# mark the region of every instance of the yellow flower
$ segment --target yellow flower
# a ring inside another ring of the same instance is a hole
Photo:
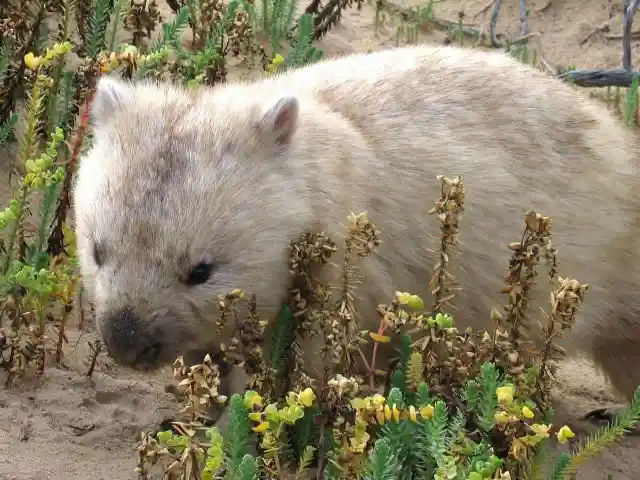
[[[298,398],[301,403],[306,407],[310,407],[315,399],[316,398],[314,393],[312,389],[308,387],[299,394]]]
[[[244,298],[245,294],[244,290],[235,288],[237,289],[233,289],[231,293],[232,296],[236,296],[242,299]]]
[[[253,412],[248,415],[248,416],[250,420],[255,421],[260,421],[261,417],[261,412]]]
[[[534,413],[526,406],[523,406],[522,411],[524,417],[528,419],[532,419],[534,417]]]
[[[365,409],[368,404],[368,402],[364,399],[360,397],[357,397],[350,400],[351,407],[357,410]]]
[[[384,416],[386,421],[387,421],[391,420],[391,409],[388,404],[384,406]]]
[[[369,336],[375,341],[381,343],[387,343],[390,341],[390,337],[376,333],[377,332],[369,332]]]
[[[373,404],[378,406],[383,405],[386,401],[385,397],[379,394],[375,394],[372,399],[373,403]]]
[[[494,419],[497,423],[502,424],[507,423],[509,420],[509,416],[507,412],[501,411],[502,412],[498,412],[494,415]]]
[[[394,420],[396,423],[399,422],[400,416],[400,412],[398,408],[397,408],[395,404],[393,404],[392,411],[392,416]]]
[[[263,432],[264,432],[269,429],[270,425],[269,422],[265,421],[260,424],[252,429],[253,431],[258,433]]]
[[[396,291],[396,298],[399,303],[403,305],[407,305],[411,308],[415,310],[419,310],[424,308],[424,303],[422,299],[418,295],[414,295],[407,292],[402,292]]]
[[[109,64],[112,70],[118,67],[118,59],[114,51],[110,55],[109,60]]]
[[[366,424],[362,425],[356,425],[355,432],[355,436],[349,439],[350,446],[349,448],[352,452],[359,453],[363,453],[369,439],[370,439],[370,435],[366,431]]]
[[[509,392],[512,395],[516,394],[515,393],[515,388],[513,384],[509,383],[506,384],[498,388],[497,387],[496,392],[501,391]]]
[[[275,54],[274,58],[270,61],[270,63],[268,67],[268,71],[269,73],[273,73],[277,71],[279,65],[284,63],[284,58],[283,56],[279,54]]]
[[[252,409],[256,406],[262,407],[263,398],[256,392],[252,391],[253,392],[249,392],[245,395],[244,404],[246,408],[251,410]]]
[[[545,438],[549,437],[549,433],[550,425],[548,426],[544,424],[533,424],[531,427],[535,434]]]
[[[399,303],[404,305],[408,304],[411,295],[412,294],[405,292],[396,291],[396,295],[395,293],[396,298]]]
[[[36,57],[31,51],[24,56],[24,61],[27,67],[32,70],[36,70],[41,62],[41,57]]]
[[[377,410],[375,414],[378,424],[383,425],[385,422],[385,418],[384,413],[382,408],[378,410]]]
[[[423,418],[427,419],[431,419],[433,417],[434,413],[434,407],[430,404],[420,409],[420,414]]]
[[[568,426],[564,425],[566,426],[561,427],[557,434],[556,434],[559,442],[563,444],[567,442],[567,440],[574,437],[575,435]]]
[[[506,406],[513,404],[513,397],[514,391],[513,387],[506,386],[496,388],[496,394],[499,402]]]
[[[525,444],[529,446],[534,446],[538,444],[543,438],[541,436],[537,435],[525,435],[524,437],[520,437],[520,440]]]
[[[416,408],[412,405],[410,405],[409,408],[409,417],[413,422],[417,422]]]

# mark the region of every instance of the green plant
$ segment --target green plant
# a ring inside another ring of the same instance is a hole
[[[562,444],[575,436],[568,426],[552,429],[551,381],[557,355],[554,341],[571,325],[589,287],[571,279],[557,277],[557,253],[551,243],[551,219],[530,210],[524,215],[525,229],[520,241],[508,245],[513,253],[504,291],[509,297],[504,316],[496,310],[491,313],[497,325],[494,332],[459,331],[452,316],[445,311],[453,297],[451,287],[455,285],[448,260],[457,243],[466,189],[461,179],[438,176],[443,191],[431,211],[441,223],[439,258],[431,284],[435,299],[429,314],[420,296],[398,291],[391,304],[377,307],[382,319],[378,331],[359,331],[353,320],[350,298],[354,259],[364,259],[379,242],[375,228],[365,215],[350,215],[345,239],[344,284],[337,300],[316,294],[327,289],[315,283],[306,271],[313,263],[325,266],[336,247],[326,236],[307,233],[291,246],[292,271],[309,290],[293,290],[290,305],[284,310],[274,330],[270,360],[262,359],[264,334],[256,330],[255,299],[250,299],[250,319],[240,320],[234,346],[220,346],[232,364],[245,358],[250,390],[230,398],[231,421],[226,433],[202,424],[207,412],[228,402],[216,394],[220,379],[198,373],[218,371],[208,356],[203,364],[186,369],[180,358],[177,378],[185,390],[175,393],[187,403],[181,412],[189,418],[172,423],[177,434],[165,430],[155,438],[143,435],[138,471],[147,476],[150,467],[161,462],[172,476],[195,471],[194,478],[238,478],[240,461],[251,462],[251,474],[261,478],[312,478],[308,468],[315,461],[324,478],[373,479],[382,478],[479,480],[483,479],[538,478],[545,470],[556,479],[573,472],[586,460],[614,442],[640,420],[640,388],[630,407],[611,425],[601,430],[571,455],[562,455],[549,464],[551,435]],[[317,390],[309,387],[306,379],[282,369],[287,349],[294,358],[291,372],[300,370],[294,337],[313,327],[322,331],[335,368],[327,373],[329,380]],[[547,261],[550,279],[555,279],[551,313],[544,313],[544,349],[527,351],[520,332],[525,327],[528,293],[535,283],[535,270],[543,253]],[[395,335],[398,339],[398,360],[389,374],[375,374],[375,348],[366,379],[345,375],[348,352],[363,354],[356,345],[373,340],[375,347],[387,345]],[[235,315],[234,307],[246,298],[240,289],[221,298],[219,327]],[[278,383],[295,385],[285,396],[273,386]],[[292,313],[299,320],[296,326],[291,320]],[[203,407],[194,417],[195,405]]]

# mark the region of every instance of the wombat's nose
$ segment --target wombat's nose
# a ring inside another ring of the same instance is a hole
[[[149,331],[145,328],[138,314],[132,308],[125,308],[105,317],[101,325],[101,332],[108,354],[117,362],[129,365],[145,364],[150,365],[156,363],[160,353],[160,343],[150,335]]]

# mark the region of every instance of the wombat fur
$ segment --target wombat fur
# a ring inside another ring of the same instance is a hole
[[[362,263],[356,301],[362,328],[376,329],[379,321],[375,306],[390,301],[397,290],[420,294],[426,303],[432,299],[427,286],[436,258],[425,249],[433,247],[427,234],[438,234],[438,220],[427,213],[440,193],[439,174],[462,177],[467,189],[460,238],[461,259],[452,265],[463,289],[454,300],[457,325],[491,329],[490,310],[507,302],[501,291],[510,253],[505,245],[521,238],[524,213],[531,208],[553,219],[560,274],[591,285],[567,345],[570,354],[586,354],[602,369],[617,390],[629,399],[640,382],[640,299],[635,295],[640,277],[637,234],[638,184],[635,165],[640,146],[637,138],[613,114],[567,85],[502,53],[446,47],[414,46],[328,59],[310,66],[250,82],[235,82],[212,88],[188,89],[163,83],[129,83],[105,77],[99,82],[92,110],[95,137],[92,148],[81,161],[74,191],[79,254],[83,278],[95,303],[97,324],[109,354],[117,361],[139,368],[161,365],[181,354],[214,348],[222,339],[215,332],[217,294],[240,288],[257,295],[258,313],[265,319],[273,319],[290,293],[289,244],[305,231],[326,231],[340,246],[348,213],[367,211],[384,242]],[[321,371],[319,349],[324,340],[318,337],[303,348],[308,375],[317,378]],[[550,288],[541,275],[530,313],[535,320],[540,305],[548,309]],[[325,268],[324,272],[334,284],[339,281],[337,269]]]

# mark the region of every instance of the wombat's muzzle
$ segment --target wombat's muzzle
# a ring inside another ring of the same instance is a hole
[[[131,366],[151,366],[157,364],[160,358],[162,347],[161,343],[151,333],[145,326],[133,309],[129,308],[124,309],[108,315],[100,323],[100,332],[108,354],[117,362]]]

